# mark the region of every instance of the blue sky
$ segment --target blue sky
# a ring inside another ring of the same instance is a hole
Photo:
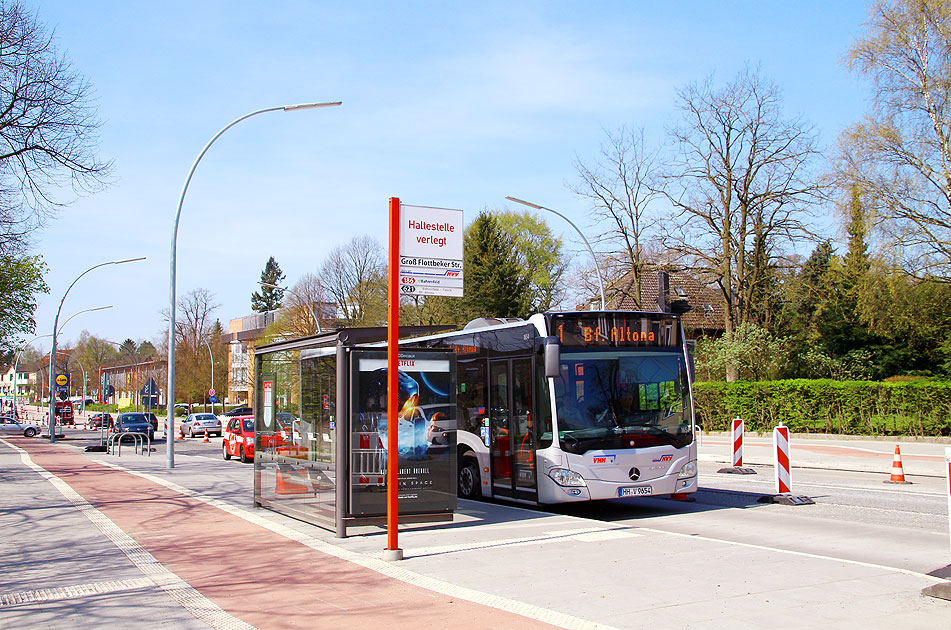
[[[343,101],[343,107],[257,116],[229,130],[202,159],[185,200],[178,240],[178,294],[203,286],[216,294],[221,322],[250,313],[250,295],[268,257],[275,256],[291,283],[318,267],[333,247],[365,232],[385,242],[387,199],[394,195],[411,204],[464,209],[468,221],[483,209],[503,209],[508,194],[558,209],[593,235],[586,205],[565,187],[577,179],[572,162],[596,157],[606,129],[643,126],[655,141],[676,121],[675,89],[713,74],[725,82],[749,62],[782,88],[787,115],[805,115],[816,127],[825,146],[867,110],[868,85],[848,73],[840,61],[866,21],[866,2],[521,2],[118,2],[45,0],[37,6],[40,19],[55,30],[57,45],[93,86],[101,120],[101,156],[115,161],[114,184],[104,192],[78,199],[36,237],[37,250],[48,261],[50,294],[40,299],[37,335],[49,332],[63,292],[83,269],[106,260],[146,256],[148,261],[99,269],[84,277],[68,296],[62,315],[110,303],[113,309],[77,316],[63,333],[70,341],[83,329],[112,340],[151,339],[163,332],[162,310],[168,308],[169,254],[174,214],[187,171],[204,144],[228,122],[255,109],[308,101]],[[549,214],[549,225],[577,248],[568,227]]]

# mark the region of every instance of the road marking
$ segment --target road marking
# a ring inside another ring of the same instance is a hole
[[[488,549],[506,547],[545,544],[552,542],[574,541],[581,542],[600,542],[641,536],[641,534],[629,531],[620,531],[602,527],[592,527],[582,529],[544,532],[540,535],[489,541],[427,547],[415,548],[406,557],[420,557],[451,553],[456,553]]]
[[[945,582],[944,578],[934,576],[906,569],[847,559],[780,548],[715,538],[704,536],[643,527],[638,527],[639,530],[683,538],[699,540],[746,548],[768,551],[797,556],[836,562],[900,573],[937,582]]]
[[[943,497],[944,493],[932,492],[923,492],[908,490],[892,490],[884,488],[857,486],[840,486],[828,484],[822,484],[805,481],[796,482],[797,493],[799,488],[806,487],[840,490],[896,494],[906,496],[935,497]],[[754,479],[739,479],[733,478],[727,479],[728,476],[717,476],[716,480],[725,484],[744,485],[751,484],[772,485],[773,481],[769,481]],[[709,488],[701,485],[701,489],[710,490],[716,490],[716,488]]]
[[[323,541],[287,526],[267,519],[257,514],[189,489],[152,474],[126,468],[116,463],[99,460],[94,460],[111,468],[137,476],[214,507],[323,553],[348,561],[386,576],[430,591],[461,599],[571,630],[617,630],[613,627],[504,597],[486,593],[413,572],[386,561],[342,548]]]
[[[147,577],[152,584],[159,587],[193,616],[215,628],[223,630],[255,630],[255,627],[229,614],[163,565],[143,547],[103,513],[94,507],[67,483],[34,462],[27,451],[0,438],[1,442],[18,452],[23,463],[48,481],[129,558],[132,563]]]
[[[78,598],[145,588],[156,586],[150,578],[136,578],[127,580],[108,581],[37,590],[0,594],[0,607],[29,603],[37,603]]]

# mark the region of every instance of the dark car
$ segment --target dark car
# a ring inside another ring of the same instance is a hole
[[[146,416],[154,431],[158,431],[158,422],[157,418],[154,413],[149,412],[145,412],[140,415]]]
[[[102,428],[104,422],[106,428],[111,430],[114,424],[114,420],[112,415],[108,413],[96,413],[88,419],[88,427],[91,429],[97,429]]]
[[[134,413],[123,413],[119,415],[115,423],[115,431],[122,433],[142,433],[148,435],[149,439],[154,439],[154,434],[155,430],[149,417],[148,416],[152,414],[133,412]]]
[[[222,427],[227,427],[231,418],[242,416],[253,416],[253,411],[249,406],[241,406],[221,414],[218,417],[221,422]]]

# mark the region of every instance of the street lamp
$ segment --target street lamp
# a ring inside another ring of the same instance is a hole
[[[599,286],[601,305],[601,311],[606,310],[606,305],[604,287],[600,270],[593,250],[590,244],[578,227],[569,219],[564,215],[552,209],[526,201],[510,196],[505,196],[506,199],[535,209],[549,211],[561,217],[571,225],[583,240],[592,258],[595,268]]]
[[[50,443],[55,443],[55,402],[53,394],[53,388],[55,376],[55,360],[58,325],[59,318],[63,304],[69,292],[76,283],[85,275],[94,269],[108,265],[115,265],[138,261],[145,260],[145,257],[104,262],[93,266],[83,272],[69,285],[60,302],[54,322],[52,337],[52,345],[50,355],[50,372],[49,376],[50,394],[49,417],[50,439]]]
[[[176,282],[177,235],[183,203],[190,182],[199,162],[215,141],[229,129],[244,120],[260,114],[275,111],[291,111],[338,106],[342,104],[339,100],[335,102],[307,103],[274,107],[257,110],[241,116],[224,127],[208,141],[193,163],[184,183],[178,204],[171,242],[170,265],[170,283],[169,287],[170,301],[169,309],[167,403],[166,435],[174,435],[175,349]],[[174,468],[174,440],[168,440],[167,445],[167,468]]]
[[[286,292],[298,298],[308,309],[313,318],[317,328],[317,333],[321,335],[322,331],[318,318],[309,301],[299,294],[291,289],[281,287],[275,284],[259,281],[258,283],[263,286],[278,289]]]
[[[50,334],[36,336],[32,339],[23,345],[17,353],[14,366],[14,397],[13,401],[14,409],[14,414],[16,414],[18,389],[17,380],[17,370],[18,362],[23,350],[32,343],[40,339],[53,336]],[[70,320],[78,315],[83,313],[113,308],[110,304],[109,306],[104,306],[81,310],[67,318],[60,327],[59,332],[62,332],[63,329]],[[84,401],[85,399],[85,390],[84,392]],[[85,386],[85,378],[84,380],[84,388]]]

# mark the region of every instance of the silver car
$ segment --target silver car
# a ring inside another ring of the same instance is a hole
[[[211,413],[194,413],[189,415],[180,423],[180,434],[184,437],[192,437],[206,434],[220,437],[222,434],[222,426],[218,417]]]
[[[12,417],[4,416],[0,418],[0,433],[11,435],[15,434],[27,437],[33,437],[39,434],[39,428],[35,425],[28,423],[23,423]]]

